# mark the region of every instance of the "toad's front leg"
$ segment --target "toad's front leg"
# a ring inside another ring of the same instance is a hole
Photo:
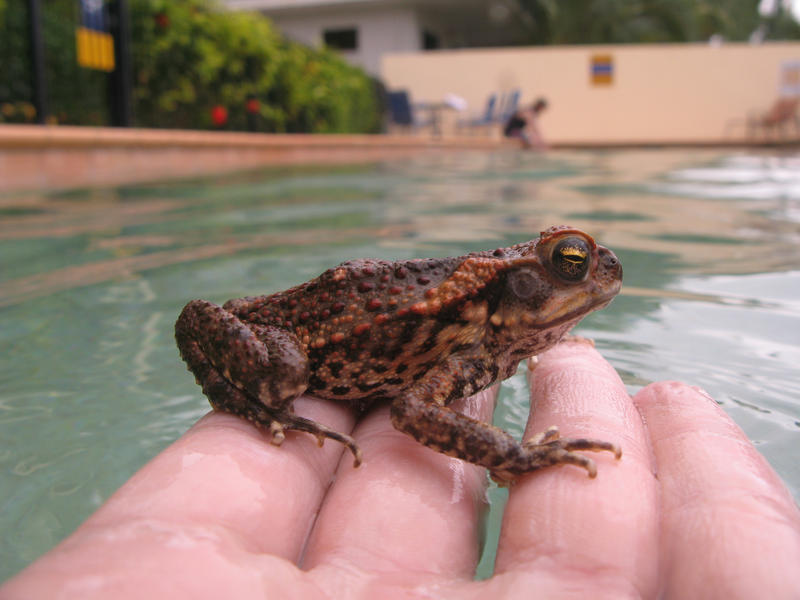
[[[176,340],[180,353],[208,398],[214,409],[246,418],[258,427],[271,433],[273,443],[281,444],[287,430],[303,431],[314,435],[321,444],[326,437],[341,442],[350,449],[354,456],[356,467],[361,461],[361,451],[350,436],[332,430],[320,424],[292,413],[292,401],[307,388],[309,373],[308,358],[300,342],[293,333],[279,328],[245,324],[225,308],[203,300],[195,300],[186,305],[175,325]]]
[[[487,468],[496,482],[501,485],[512,483],[519,475],[552,465],[571,464],[583,467],[592,478],[596,475],[596,466],[591,459],[574,451],[611,451],[618,459],[622,453],[617,445],[601,440],[560,438],[557,430],[554,426],[521,444],[501,429],[459,413],[445,405],[451,398],[453,386],[453,373],[469,373],[469,364],[460,362],[455,366],[460,370],[452,371],[446,365],[431,371],[405,394],[394,401],[391,408],[392,422],[397,429],[409,434],[422,444],[443,453]],[[475,383],[466,386],[465,395],[473,393],[489,383],[474,379]]]

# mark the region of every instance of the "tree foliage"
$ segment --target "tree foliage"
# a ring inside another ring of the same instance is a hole
[[[751,34],[760,27],[764,28],[767,39],[800,39],[800,26],[779,2],[776,14],[764,17],[757,11],[761,0],[572,0],[565,2],[554,0],[517,0],[521,10],[529,16],[529,42],[536,44],[602,44],[705,41],[716,35],[730,41],[747,41]]]

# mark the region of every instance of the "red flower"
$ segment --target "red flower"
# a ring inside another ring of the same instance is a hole
[[[165,13],[161,12],[155,15],[154,19],[157,26],[163,29],[167,28],[170,24],[169,17]]]
[[[246,102],[245,108],[248,113],[254,114],[258,112],[260,108],[260,104],[258,99],[254,98],[249,98]]]
[[[223,106],[219,105],[215,105],[211,110],[211,119],[213,123],[217,127],[222,127],[227,123],[228,119],[228,113],[227,109]]]

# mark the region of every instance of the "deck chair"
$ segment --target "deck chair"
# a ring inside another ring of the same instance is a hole
[[[498,112],[496,122],[501,125],[504,125],[517,110],[519,105],[520,94],[520,90],[514,90],[505,96],[502,103],[502,107]]]
[[[408,92],[404,90],[389,91],[386,96],[389,114],[390,125],[394,125],[409,130],[427,126],[431,124],[430,119],[420,118],[416,113],[414,105],[412,105]]]
[[[495,123],[497,100],[497,94],[491,94],[487,99],[486,105],[483,112],[477,117],[469,119],[459,120],[457,124],[457,128],[478,128],[487,126]]]
[[[411,104],[407,92],[403,91],[388,91],[387,98],[390,120],[392,124],[409,127],[414,124]]]
[[[798,117],[798,107],[800,107],[800,96],[794,97],[784,97],[777,99],[767,111],[760,114],[755,113],[750,115],[747,120],[748,134],[749,137],[756,137],[760,129],[767,137],[771,132],[782,133],[785,126],[793,123],[796,133],[800,133],[800,117]]]

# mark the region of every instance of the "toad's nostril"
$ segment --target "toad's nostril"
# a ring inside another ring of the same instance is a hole
[[[608,267],[615,266],[618,262],[617,257],[613,253],[609,252],[602,255],[601,260],[604,265]]]
[[[622,272],[622,268],[619,260],[613,252],[609,251],[602,254],[601,260],[603,267],[613,274],[617,277],[621,278]]]
[[[610,273],[613,277],[621,279],[622,273],[622,268],[619,260],[613,252],[607,248],[601,246],[597,248],[600,267]]]

